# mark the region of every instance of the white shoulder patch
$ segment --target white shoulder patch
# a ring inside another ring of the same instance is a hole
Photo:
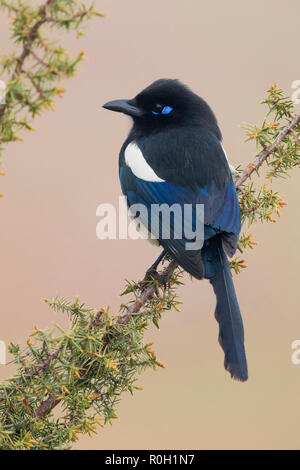
[[[143,156],[143,155],[137,144],[131,141],[126,148],[124,153],[125,159],[126,164],[130,167],[135,176],[146,181],[155,182],[163,182],[166,180],[161,179],[154,171],[147,162]]]

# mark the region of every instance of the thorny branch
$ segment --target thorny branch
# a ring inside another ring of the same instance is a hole
[[[20,131],[33,131],[32,121],[46,109],[54,110],[55,100],[63,96],[65,89],[58,86],[62,79],[73,77],[84,57],[84,51],[82,50],[75,54],[70,54],[56,40],[47,38],[47,24],[55,30],[71,31],[75,32],[77,38],[84,35],[83,29],[85,24],[94,17],[103,17],[105,16],[94,9],[93,0],[88,0],[87,5],[80,0],[45,0],[41,6],[27,0],[0,0],[0,8],[6,9],[10,22],[11,37],[14,42],[20,45],[20,50],[7,54],[0,58],[0,77],[5,79],[5,86],[0,92],[1,96],[0,109],[0,167],[2,163],[2,156],[4,148],[11,142],[22,141]],[[5,176],[4,172],[0,170],[0,176]],[[0,193],[0,199],[4,195]]]
[[[156,293],[156,288],[155,284],[145,288],[140,295],[126,310],[126,314],[120,315],[117,319],[117,323],[123,325],[127,324],[130,319],[130,315],[138,313],[143,305]],[[56,398],[50,395],[45,401],[41,403],[36,412],[37,419],[44,417],[52,411],[54,407],[58,405],[61,400]],[[161,284],[168,281],[175,270],[178,266],[178,263],[173,260],[162,270],[158,283]],[[102,324],[101,319],[102,312],[100,310],[97,314],[92,326],[99,326]],[[45,365],[47,365],[59,355],[54,353],[45,360]]]
[[[283,140],[300,122],[300,114],[294,116],[294,118],[290,121],[288,125],[279,132],[273,143],[269,146],[264,148],[258,155],[254,161],[250,163],[242,173],[235,181],[235,186],[238,191],[245,181],[250,178],[253,172],[258,170],[267,158],[271,156],[274,151],[276,151],[279,145]]]
[[[33,42],[37,39],[38,35],[39,28],[47,21],[46,14],[47,7],[56,1],[54,0],[47,0],[45,4],[40,7],[39,12],[39,16],[40,18],[31,29],[29,33],[26,41],[24,45],[23,50],[18,60],[18,61],[13,78],[18,74],[22,72],[22,67],[26,59],[30,52],[30,47]]]
[[[42,5],[39,9],[39,15],[40,19],[34,24],[29,32],[27,39],[24,43],[23,49],[20,55],[17,59],[17,64],[13,73],[12,77],[13,81],[16,77],[16,76],[22,73],[23,69],[23,65],[27,57],[31,51],[31,46],[33,42],[37,39],[38,35],[39,29],[46,21],[46,13],[47,7],[51,5],[55,0],[47,0],[45,4]],[[6,110],[6,105],[0,106],[0,119],[4,114]]]

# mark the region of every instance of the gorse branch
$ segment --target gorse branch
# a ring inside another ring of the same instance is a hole
[[[280,177],[286,177],[293,168],[299,167],[300,161],[300,115],[294,112],[294,104],[275,83],[267,92],[267,98],[262,102],[268,106],[267,116],[260,127],[248,125],[246,128],[247,132],[247,139],[256,141],[257,154],[255,159],[238,176],[235,181],[235,185],[239,193],[239,200],[243,225],[244,227],[247,221],[248,227],[255,222],[275,222],[281,214],[281,209],[287,204],[281,195],[272,189],[272,179]],[[253,249],[256,244],[251,233],[241,233],[238,246],[241,253],[247,248]],[[235,272],[239,273],[241,269],[246,267],[245,260],[237,257],[231,261],[231,265]],[[256,182],[249,181],[255,172],[259,177],[259,171],[264,164],[267,169],[265,178],[260,177]]]
[[[299,125],[300,121],[300,114],[294,116],[292,120],[282,129],[280,131],[272,144],[262,150],[261,151],[253,162],[251,162],[243,172],[238,177],[235,182],[236,189],[239,189],[247,179],[251,177],[252,173],[258,170],[266,160],[267,158],[272,156],[276,152],[278,151],[280,144],[284,141],[285,137]],[[260,137],[260,135],[257,136]]]
[[[47,8],[56,1],[54,0],[47,0],[45,4],[40,7],[38,11],[38,18],[34,25],[28,30],[24,36],[23,46],[23,50],[21,54],[17,59],[17,63],[12,77],[14,80],[16,76],[21,74],[23,70],[23,65],[26,59],[31,51],[31,47],[35,41],[38,37],[39,28],[47,21],[46,14]]]
[[[116,407],[124,392],[133,393],[141,388],[135,384],[141,372],[148,368],[164,367],[157,358],[150,344],[145,343],[144,334],[152,323],[157,327],[163,313],[172,309],[180,311],[175,288],[181,284],[182,271],[174,260],[169,260],[164,267],[158,280],[128,283],[122,295],[133,295],[133,301],[121,305],[118,315],[111,315],[108,308],[89,309],[77,299],[73,302],[57,298],[46,302],[53,310],[68,314],[71,326],[66,330],[58,325],[51,331],[35,328],[27,340],[27,346],[23,352],[18,345],[11,344],[9,349],[18,368],[16,374],[0,387],[0,449],[66,449],[84,433],[92,435],[101,427],[117,418]],[[243,223],[250,225],[256,220],[274,222],[285,204],[281,196],[271,188],[272,179],[285,175],[300,163],[300,132],[299,115],[293,115],[293,103],[274,85],[269,91],[265,102],[269,109],[267,118],[260,127],[249,126],[247,132],[248,138],[257,142],[257,157],[237,178],[235,184],[239,194]],[[246,248],[253,248],[256,244],[251,234],[242,233],[239,242],[239,250],[242,254]],[[266,177],[257,178],[256,185],[250,179],[254,172],[258,173],[263,164],[268,169]],[[237,273],[246,266],[244,260],[235,258],[230,264]],[[58,407],[55,418],[52,410]]]
[[[71,58],[66,50],[56,42],[47,39],[47,26],[57,29],[74,30],[79,38],[83,34],[81,28],[85,22],[95,16],[103,16],[94,9],[93,5],[87,7],[76,0],[48,0],[40,6],[35,7],[29,2],[25,0],[0,0],[0,7],[5,8],[8,12],[11,24],[11,36],[15,43],[20,46],[21,50],[18,54],[14,52],[8,56],[3,57],[0,63],[0,77],[4,79],[6,83],[4,102],[0,107],[0,158],[6,143],[21,140],[19,132],[23,130],[33,130],[31,123],[32,119],[39,115],[43,109],[54,109],[54,98],[62,96],[65,90],[58,86],[59,81],[74,75],[78,65],[84,57],[84,52],[80,51],[75,57]]]

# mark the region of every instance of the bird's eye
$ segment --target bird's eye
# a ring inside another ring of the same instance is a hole
[[[161,114],[164,115],[168,114],[174,109],[170,106],[163,106],[159,104],[156,104],[155,106],[155,110],[151,110],[152,114],[157,115]]]
[[[163,108],[162,105],[158,104],[157,105],[156,103],[155,108],[156,109],[152,110],[152,114],[156,115],[160,114]]]

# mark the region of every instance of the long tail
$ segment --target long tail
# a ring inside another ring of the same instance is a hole
[[[217,249],[219,260],[222,267],[215,276],[210,279],[212,285],[216,296],[217,304],[216,303],[215,317],[219,324],[219,342],[225,354],[224,365],[225,369],[230,372],[232,378],[242,381],[246,381],[248,377],[247,364],[244,343],[244,331],[242,319],[235,291],[228,260],[222,248],[221,244],[217,244]]]

